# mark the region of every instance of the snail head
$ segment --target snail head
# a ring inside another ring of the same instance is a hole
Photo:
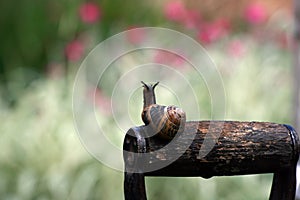
[[[142,82],[144,88],[143,92],[144,104],[144,108],[153,104],[156,104],[156,100],[154,91],[155,87],[160,83],[158,82],[154,83],[156,84],[146,84],[145,82],[141,81],[141,84]]]

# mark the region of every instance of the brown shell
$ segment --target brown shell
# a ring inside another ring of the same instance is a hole
[[[145,124],[146,125],[150,125],[155,133],[158,133],[160,137],[164,138],[165,139],[170,139],[174,138],[177,133],[179,133],[183,132],[185,124],[186,117],[185,113],[181,108],[174,106],[163,106],[155,104],[152,104],[144,109],[142,113],[142,118]]]

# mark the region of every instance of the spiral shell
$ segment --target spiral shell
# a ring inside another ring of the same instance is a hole
[[[156,133],[162,138],[171,140],[170,139],[174,138],[177,133],[182,133],[184,129],[185,125],[186,116],[184,111],[180,108],[176,106],[163,106],[155,104],[152,104],[144,109],[142,113],[142,120],[144,121],[145,125],[147,125],[151,126],[152,130]]]

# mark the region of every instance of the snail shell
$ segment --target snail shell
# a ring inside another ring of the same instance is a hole
[[[157,104],[153,104],[143,109],[142,115],[142,119],[145,124],[151,126],[152,130],[156,133],[162,138],[167,139],[169,140],[174,138],[176,134],[184,132],[183,131],[185,126],[186,116],[184,111],[180,108],[176,106],[162,106]]]

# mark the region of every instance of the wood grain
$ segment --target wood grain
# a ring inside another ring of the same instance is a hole
[[[273,173],[285,167],[289,167],[296,158],[295,148],[289,131],[285,125],[263,122],[203,121],[187,122],[184,132],[173,140],[170,145],[165,141],[155,136],[146,139],[146,148],[147,156],[142,158],[143,162],[138,166],[147,176],[200,176],[206,178],[213,176],[248,174],[269,173]],[[148,172],[151,166],[161,165],[165,162],[173,162],[162,169]],[[298,152],[298,145],[296,149]],[[177,155],[178,159],[175,159]]]

